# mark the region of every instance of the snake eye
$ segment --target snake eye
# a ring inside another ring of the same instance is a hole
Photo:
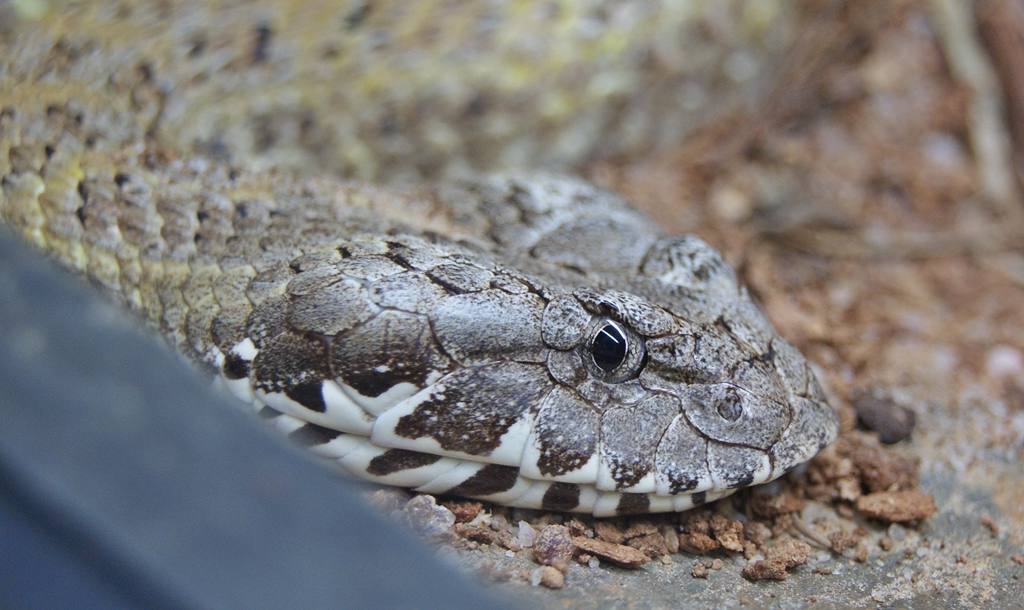
[[[591,343],[591,351],[595,364],[602,370],[610,373],[620,366],[626,358],[628,347],[626,338],[621,328],[615,322],[607,321],[594,336]]]
[[[605,317],[595,317],[592,321],[587,340],[581,344],[580,349],[586,368],[593,377],[606,383],[620,383],[637,377],[645,364],[645,346],[643,338],[622,323]]]

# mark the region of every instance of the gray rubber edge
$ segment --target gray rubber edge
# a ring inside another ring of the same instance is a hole
[[[58,271],[0,227],[0,550],[0,608],[55,607],[73,599],[76,607],[198,608],[411,608],[478,609],[507,607],[434,558],[432,551],[359,501],[355,484],[344,481],[264,429],[252,416],[217,400],[188,366],[139,330],[130,317],[101,301],[82,281]]]

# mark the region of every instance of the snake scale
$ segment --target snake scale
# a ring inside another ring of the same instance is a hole
[[[287,436],[359,478],[436,494],[452,494],[521,507],[611,515],[686,510],[748,486],[775,479],[811,457],[836,437],[839,423],[806,361],[771,325],[719,253],[694,236],[663,236],[654,222],[614,195],[577,178],[547,173],[473,174],[427,185],[384,187],[182,153],[156,136],[154,127],[169,110],[173,88],[160,87],[152,65],[126,68],[109,54],[29,32],[8,43],[0,79],[0,215],[4,223],[135,311],[182,353]]]

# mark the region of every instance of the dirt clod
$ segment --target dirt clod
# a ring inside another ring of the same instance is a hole
[[[980,517],[979,522],[981,526],[988,530],[992,537],[998,537],[999,533],[999,526],[991,516],[987,514],[984,514]]]
[[[703,554],[720,547],[720,543],[707,535],[699,532],[695,532],[689,534],[683,533],[679,534],[678,539],[680,548],[692,554]]]
[[[571,540],[580,550],[599,557],[604,560],[624,568],[637,568],[650,561],[650,557],[642,552],[631,547],[583,537],[576,537]]]
[[[481,511],[483,506],[481,502],[475,501],[447,501],[440,504],[453,513],[456,519],[456,523],[467,523],[473,520]]]
[[[796,539],[788,538],[778,542],[772,547],[765,549],[765,556],[767,560],[782,560],[787,568],[805,563],[810,552],[810,544]]]
[[[785,580],[788,576],[786,569],[786,562],[782,559],[766,560],[757,561],[749,564],[742,571],[742,576],[750,581],[769,580]]]
[[[859,544],[861,537],[849,532],[840,531],[829,534],[828,538],[831,543],[832,550],[838,553],[842,553],[848,549],[853,548]]]
[[[535,587],[541,585],[553,589],[561,588],[564,584],[564,575],[557,569],[551,566],[543,566],[533,570],[530,574],[531,585]]]
[[[914,490],[886,491],[873,493],[860,497],[856,503],[857,510],[869,517],[890,522],[919,522],[931,516],[936,510],[934,499],[928,494]]]
[[[640,551],[649,557],[653,557],[659,555],[665,555],[669,552],[664,539],[659,533],[651,533],[628,539],[627,545]]]
[[[716,538],[723,548],[736,552],[741,552],[743,549],[743,525],[740,521],[733,520],[718,514],[714,514],[710,521],[711,528]]]
[[[623,532],[613,524],[606,521],[594,521],[594,533],[598,539],[615,544],[621,544],[625,538]]]

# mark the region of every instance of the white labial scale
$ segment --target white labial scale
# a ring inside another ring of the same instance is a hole
[[[463,460],[456,467],[442,474],[436,478],[417,488],[415,491],[434,494],[442,494],[459,485],[474,475],[487,465],[486,463]]]
[[[333,439],[326,443],[308,447],[309,451],[320,456],[333,459],[341,459],[351,451],[368,441],[367,437],[341,433]],[[273,422],[279,432],[287,436],[308,423],[288,415],[280,415]]]
[[[255,392],[257,398],[273,408],[308,422],[344,432],[361,436],[369,436],[373,428],[374,418],[350,399],[334,381],[329,380],[322,383],[322,395],[326,410],[322,413],[315,412],[293,400],[283,393],[266,393],[260,390]]]
[[[648,494],[649,503],[650,507],[649,512],[655,513],[666,512],[672,512],[675,510],[674,503],[675,498],[669,497],[659,496],[652,494]]]
[[[230,395],[250,405],[256,397],[250,381],[248,377],[240,379],[232,380],[222,376],[217,377],[222,380],[223,386]]]
[[[694,488],[690,489],[682,493],[689,494],[711,490],[716,486],[710,475],[699,478],[697,484]],[[668,478],[659,474],[656,477],[657,483],[655,493],[660,496],[666,496],[671,495],[671,483]]]
[[[753,479],[749,486],[759,485],[768,481],[771,477],[771,463],[768,455],[764,453],[761,457],[761,463],[757,470],[755,471]]]
[[[285,435],[287,435],[302,427],[307,424],[307,422],[288,415],[282,415],[274,419],[273,423],[279,432]]]
[[[514,503],[515,507],[530,509],[541,509],[543,497],[547,491],[551,484],[546,482],[531,482],[529,486],[525,491]]]
[[[543,500],[545,495],[553,483],[544,481],[533,482],[528,491],[515,502],[515,506],[522,508],[535,509],[539,510],[543,509]],[[590,485],[580,485],[579,504],[568,512],[587,513],[592,512],[594,506],[600,494]]]
[[[600,492],[594,506],[593,515],[596,517],[602,517],[615,516],[617,513],[617,508],[621,499],[621,494],[612,492]]]
[[[246,338],[233,346],[230,351],[242,359],[250,362],[255,358],[259,351],[251,339]]]
[[[528,478],[543,481],[561,482],[578,484],[593,485],[598,477],[598,459],[596,455],[592,455],[590,459],[579,468],[560,475],[545,475],[540,472],[539,465],[541,458],[541,448],[537,433],[538,426],[533,426],[525,445],[521,466],[521,474]]]
[[[343,384],[339,384],[341,388],[349,398],[367,412],[375,417],[379,416],[396,405],[417,393],[422,388],[407,382],[403,382],[395,385],[377,397],[370,397],[364,396],[350,386]],[[433,373],[426,380],[431,383],[440,377],[440,373]]]
[[[215,392],[230,399],[237,399],[246,404],[251,404],[254,397],[248,377],[242,379],[234,380],[228,379],[222,373],[213,377],[212,386]],[[225,356],[218,348],[214,347],[214,363],[220,371],[225,360]]]
[[[682,512],[690,509],[694,507],[692,495],[693,494],[687,493],[686,494],[682,494],[672,497],[673,502],[672,507],[672,512]]]
[[[485,500],[497,504],[513,506],[518,506],[517,502],[531,487],[533,482],[521,476],[517,478],[513,487],[503,492],[493,494],[477,496],[477,499]]]
[[[459,466],[446,472],[435,479],[417,488],[416,491],[434,494],[443,494],[468,480],[490,464],[480,462],[462,460]],[[495,503],[507,505],[516,503],[519,498],[531,488],[531,482],[520,475],[512,487],[506,491],[493,494],[474,496],[480,499],[484,499]]]
[[[611,491],[635,493],[655,493],[657,486],[655,472],[650,472],[642,477],[636,484],[630,487],[617,489],[615,480],[612,475],[611,467],[606,461],[601,460],[597,475],[596,488],[605,491]]]
[[[464,459],[456,468],[446,472],[435,479],[415,489],[427,493],[444,493],[448,490],[461,484],[487,466],[481,462],[472,462]],[[473,496],[499,505],[514,506],[519,506],[518,499],[530,488],[531,482],[519,476],[511,488],[499,492]]]
[[[384,454],[388,449],[376,446],[371,442],[365,442],[350,451],[338,461],[341,466],[354,477],[388,485],[413,488],[422,486],[459,465],[461,461],[449,458],[442,458],[435,462],[424,466],[395,471],[385,475],[374,475],[368,472],[370,462],[375,458]]]
[[[515,422],[501,438],[499,446],[486,458],[494,463],[513,466],[517,466],[521,464],[527,440],[535,420],[536,415],[526,412]]]
[[[749,456],[755,456],[757,460],[757,466],[752,470],[753,477],[752,481],[743,487],[748,487],[766,482],[771,475],[771,463],[767,453],[755,450],[749,450]],[[713,466],[710,470],[714,485],[712,489],[719,490],[726,490],[733,482],[720,478],[717,474],[717,469]],[[708,453],[709,455],[709,462],[713,464],[716,459],[716,453],[735,450],[733,447],[720,445],[715,443],[709,443]]]
[[[505,434],[500,437],[498,446],[487,454],[479,455],[444,448],[434,437],[424,435],[414,439],[398,435],[395,431],[401,418],[413,414],[421,404],[432,401],[432,396],[445,390],[436,386],[430,386],[398,404],[378,416],[370,434],[372,442],[380,446],[404,449],[426,453],[467,459],[508,466],[517,466],[521,464],[526,443],[535,419],[534,415],[525,411],[517,421],[510,426]]]
[[[321,456],[333,459],[342,459],[352,451],[368,441],[367,437],[352,435],[343,433],[325,444],[311,447],[310,450],[314,453]]]

